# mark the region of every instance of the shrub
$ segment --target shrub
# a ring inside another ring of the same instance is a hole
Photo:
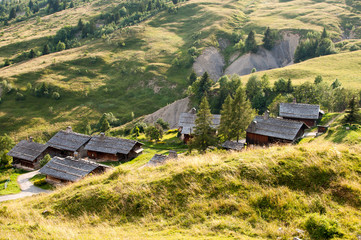
[[[60,94],[57,92],[53,92],[52,97],[53,99],[58,100],[60,99]]]
[[[22,93],[18,92],[16,94],[16,99],[17,101],[21,101],[25,100],[25,97]]]
[[[47,153],[41,161],[40,159],[40,163],[39,161],[41,167],[45,166],[51,159],[51,156],[48,154]]]
[[[162,129],[166,130],[164,129],[169,129],[169,123],[165,121],[161,118],[159,118],[156,122],[156,124],[159,124],[162,128]]]
[[[35,187],[36,186],[42,186],[46,184],[47,183],[45,178],[40,179],[36,180],[34,182]]]
[[[334,237],[341,237],[344,235],[343,234],[339,228],[339,227],[337,222],[329,219],[324,216],[321,216],[317,214],[312,214],[307,220],[305,224],[305,227],[312,239],[330,239]]]

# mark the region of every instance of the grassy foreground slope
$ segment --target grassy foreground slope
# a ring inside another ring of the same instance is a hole
[[[124,165],[104,175],[92,177],[60,189],[47,196],[39,196],[2,204],[0,208],[0,229],[4,239],[32,238],[61,239],[65,238],[88,239],[128,238],[133,239],[196,239],[200,237],[210,239],[290,239],[294,236],[299,236],[303,239],[321,239],[319,233],[324,232],[330,236],[341,239],[355,239],[361,226],[361,198],[360,172],[361,150],[360,145],[343,145],[306,143],[298,146],[275,146],[268,149],[252,149],[239,153],[210,153],[200,156],[183,157],[177,161],[173,161],[163,166],[137,169],[131,164]],[[305,230],[303,234],[298,233],[296,229]]]

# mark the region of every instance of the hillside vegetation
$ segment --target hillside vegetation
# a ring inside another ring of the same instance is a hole
[[[75,7],[52,13],[44,9],[28,17],[19,17],[8,22],[9,26],[1,26],[0,61],[19,59],[33,50],[37,56],[0,68],[0,79],[11,85],[13,90],[8,93],[2,88],[0,110],[0,134],[8,133],[17,140],[32,135],[39,138],[51,135],[56,131],[70,124],[76,129],[88,122],[95,123],[103,113],[112,112],[119,120],[118,124],[126,123],[136,117],[153,112],[177,99],[184,97],[187,86],[186,78],[190,73],[194,59],[208,46],[218,46],[218,38],[225,38],[234,41],[234,36],[246,36],[250,30],[256,31],[256,39],[260,45],[263,32],[268,26],[275,30],[292,31],[303,36],[311,30],[320,32],[325,26],[334,40],[341,41],[340,52],[348,52],[351,47],[360,43],[346,38],[360,38],[360,17],[358,5],[351,1],[281,1],[275,0],[265,1],[237,1],[195,0],[180,2],[175,6],[168,0],[166,9],[146,11],[126,27],[121,27],[124,21],[108,23],[109,17],[125,2],[93,0],[88,2],[74,1]],[[338,78],[344,87],[359,88],[359,51],[313,59],[284,69],[270,71],[271,80],[275,80],[279,77],[290,78],[298,83],[311,79],[320,73],[328,82]],[[95,23],[96,33],[83,38],[77,32],[63,51],[52,51],[45,55],[39,55],[46,43],[53,44],[59,30],[67,26],[76,27],[80,18],[86,23]],[[36,92],[45,82],[49,88],[39,96]],[[236,50],[231,46],[224,50],[226,55],[230,55]],[[140,5],[142,1],[134,1]],[[26,5],[26,1],[20,2]]]
[[[126,164],[101,176],[90,177],[77,183],[61,188],[49,195],[29,198],[3,204],[0,208],[0,228],[4,239],[33,238],[50,238],[54,239],[73,238],[97,239],[102,238],[161,239],[195,239],[200,237],[210,239],[289,239],[296,236],[306,239],[354,239],[359,232],[360,227],[360,180],[359,167],[361,152],[359,145],[343,145],[307,143],[297,146],[274,146],[267,149],[257,148],[238,153],[210,153],[200,156],[181,157],[178,161],[171,161],[165,165],[157,167],[136,168],[134,164]]]

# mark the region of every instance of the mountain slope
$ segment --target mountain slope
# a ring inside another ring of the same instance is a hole
[[[78,45],[66,50],[25,60],[0,69],[0,79],[5,80],[15,88],[10,94],[2,93],[2,102],[0,106],[0,134],[7,133],[18,139],[31,135],[40,138],[68,125],[73,125],[75,129],[80,129],[88,120],[94,125],[104,112],[113,112],[121,124],[130,121],[133,116],[138,117],[152,112],[183,97],[187,88],[186,79],[192,68],[193,59],[207,47],[212,46],[218,48],[218,39],[222,37],[232,43],[234,33],[242,32],[246,34],[251,30],[255,30],[257,39],[260,44],[263,31],[268,26],[275,29],[293,31],[302,35],[309,30],[321,30],[325,25],[335,39],[347,36],[359,37],[359,12],[341,1],[305,1],[297,0],[285,2],[273,1],[237,1],[195,0],[179,3],[176,10],[163,10],[134,25],[110,31],[114,26],[98,18],[100,13],[106,15],[118,7],[124,1],[101,1],[97,0],[87,3],[80,3],[75,7],[51,14],[35,16],[25,21],[17,22],[10,22],[10,26],[1,26],[0,61],[17,58],[31,49],[41,52],[48,38],[55,35],[57,31],[66,25],[76,26],[80,18],[86,21],[94,20],[98,30],[105,28],[101,37],[77,38]],[[327,65],[328,58],[336,59],[337,55],[311,60],[325,62],[318,70],[312,64],[308,68],[308,61],[300,65],[307,69],[296,75],[286,70],[283,74],[270,73],[275,78],[279,76],[295,78],[297,82],[313,79],[318,73],[325,74],[326,80],[338,78],[348,87],[348,78],[338,71],[348,65],[347,71],[352,77],[352,87],[359,87],[359,81],[356,75],[358,70],[358,51],[349,54],[356,57],[355,61],[344,57],[338,66],[333,65],[335,70],[329,73]],[[34,91],[41,87],[42,82],[49,84],[50,89],[45,97],[35,97]],[[226,65],[233,50],[231,45],[223,52],[226,56]],[[60,100],[51,99],[53,91],[60,93]],[[20,97],[17,102],[17,91],[24,96],[25,100]],[[353,28],[347,30],[346,26]]]

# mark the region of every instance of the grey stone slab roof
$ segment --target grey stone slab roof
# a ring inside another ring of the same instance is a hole
[[[155,154],[150,160],[147,164],[148,165],[156,165],[163,164],[169,157],[166,155],[159,154]]]
[[[80,147],[84,145],[89,141],[91,137],[87,135],[82,134],[73,132],[71,131],[67,131],[61,130],[46,143],[51,147],[61,150],[73,151],[77,151]]]
[[[256,116],[252,122],[247,129],[247,133],[251,133],[261,135],[283,139],[293,141],[302,127],[309,128],[302,122],[289,120],[276,118],[271,118],[265,119],[261,116]]]
[[[225,141],[222,145],[222,147],[226,149],[231,150],[239,151],[243,149],[245,144],[245,140],[239,140],[241,141],[236,142],[238,141]]]
[[[74,182],[83,178],[90,173],[99,167],[105,168],[109,168],[108,166],[85,160],[81,159],[76,159],[69,157],[66,158],[54,157],[43,167],[39,171],[43,174],[48,175],[55,178]]]
[[[181,113],[178,126],[182,128],[181,134],[191,134],[194,132],[195,126],[196,114],[190,113]],[[213,116],[212,123],[212,127],[214,128],[218,128],[220,124],[221,115],[218,115],[214,114]]]
[[[6,154],[9,155],[9,156],[33,162],[39,157],[39,155],[43,153],[47,147],[46,145],[38,143],[32,141],[22,140],[13,148]]]
[[[121,153],[122,154],[127,154],[134,148],[136,144],[138,144],[142,145],[142,143],[133,140],[104,136],[101,135],[97,136],[93,136],[89,142],[85,147],[85,150],[88,150],[98,152],[113,154]]]
[[[320,110],[320,105],[305,104],[297,103],[280,103],[279,110],[279,116],[284,117],[294,118],[309,119],[318,119],[320,113],[324,113]]]

